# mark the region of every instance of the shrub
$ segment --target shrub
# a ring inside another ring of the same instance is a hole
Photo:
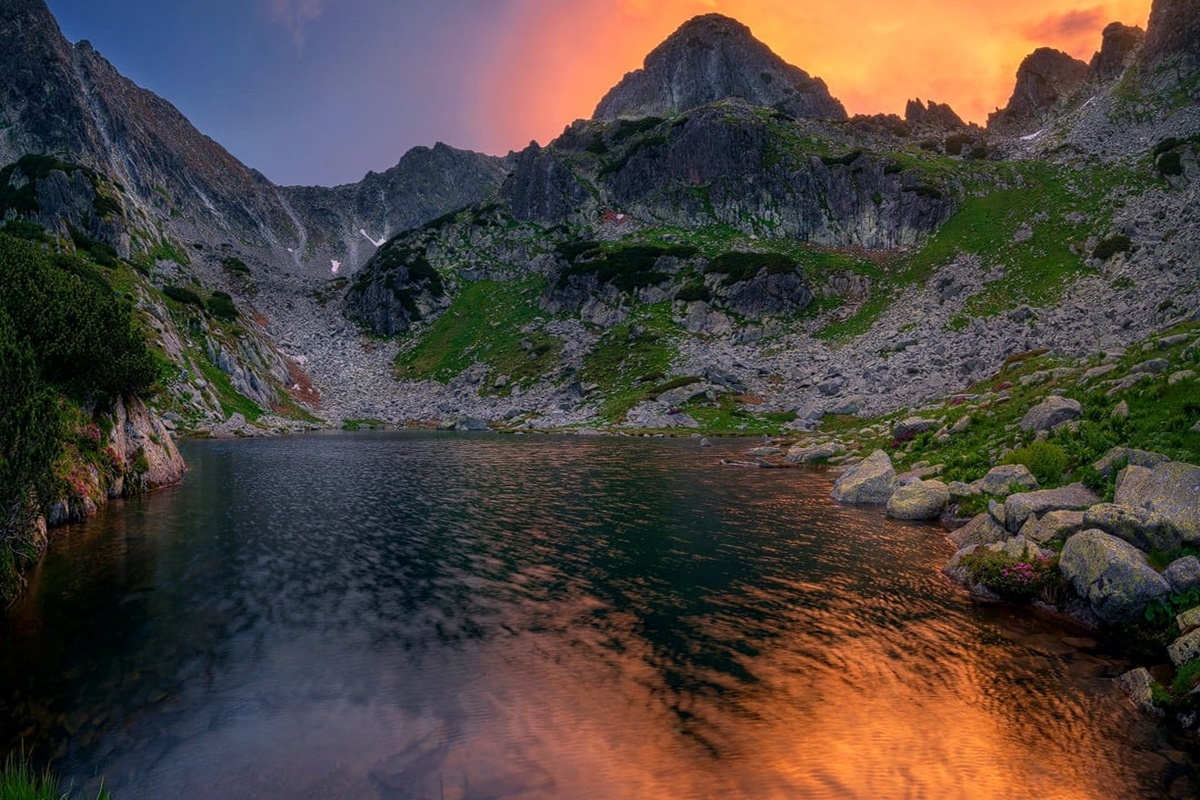
[[[944,151],[947,155],[956,156],[960,156],[966,146],[973,143],[973,137],[969,134],[958,133],[948,136],[945,140]]]
[[[786,255],[775,253],[760,253],[730,252],[718,256],[711,260],[706,268],[705,272],[725,275],[724,284],[730,285],[753,278],[765,269],[767,274],[782,274],[790,272],[798,268],[799,264],[796,260]]]
[[[1020,464],[1026,466],[1042,486],[1053,486],[1061,483],[1068,466],[1068,456],[1064,448],[1057,444],[1041,441],[1035,441],[1030,444],[1012,451],[1004,459],[1004,464]]]
[[[637,289],[658,284],[668,279],[669,275],[655,270],[659,259],[666,257],[689,258],[696,254],[696,248],[682,245],[667,246],[649,245],[634,245],[616,249],[608,252],[594,251],[594,259],[574,264],[560,273],[559,286],[564,286],[571,277],[577,275],[595,275],[602,284],[611,284],[623,292],[631,292]]]
[[[712,298],[711,291],[702,283],[698,281],[694,281],[682,287],[677,293],[675,299],[686,303],[695,302],[710,302]]]
[[[211,316],[224,321],[236,321],[238,317],[238,311],[230,296],[227,293],[216,291],[208,300],[205,304],[205,308]]]
[[[1178,152],[1169,152],[1159,156],[1156,160],[1156,165],[1160,175],[1164,177],[1179,176],[1184,173],[1181,154]]]
[[[821,159],[824,164],[828,166],[848,166],[864,155],[864,150],[858,149],[846,154],[842,156],[826,156]]]
[[[250,269],[246,263],[241,258],[234,256],[228,256],[221,259],[221,263],[224,269],[233,274],[246,275],[250,273]]]
[[[961,563],[971,577],[973,582],[982,584],[1006,600],[1017,602],[1027,602],[1037,599],[1052,603],[1060,601],[1066,595],[1066,585],[1059,569],[1057,556],[1043,557],[1027,553],[1020,558],[1006,553],[980,549],[964,557]]]
[[[1093,257],[1100,260],[1107,260],[1118,253],[1129,252],[1132,248],[1132,242],[1129,236],[1122,234],[1118,234],[1113,236],[1106,238],[1099,242],[1093,252]]]
[[[200,296],[195,292],[186,288],[169,285],[163,288],[163,294],[168,298],[178,303],[185,305],[191,305],[202,309],[204,306],[204,302]]]

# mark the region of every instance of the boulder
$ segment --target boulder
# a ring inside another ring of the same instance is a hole
[[[1149,565],[1144,554],[1132,545],[1100,530],[1086,530],[1071,537],[1064,547],[1060,561],[1060,568],[1065,578],[1072,583],[1078,595],[1088,601],[1099,619],[1108,624],[1130,623],[1140,619],[1147,605],[1168,595],[1171,590],[1168,582]]]
[[[939,427],[939,423],[935,420],[931,420],[920,417],[911,417],[897,423],[893,428],[893,436],[898,440],[904,441],[910,439],[918,434],[935,429]]]
[[[1040,518],[1030,517],[1020,531],[1033,541],[1043,544],[1047,544],[1055,542],[1065,542],[1068,538],[1084,529],[1084,512],[1078,511],[1051,511]]]
[[[1151,470],[1135,467],[1127,468],[1119,483],[1115,498],[1118,504],[1134,506],[1155,512],[1172,524],[1179,532],[1184,543],[1200,543],[1200,467],[1178,462],[1169,462],[1156,466]]]
[[[1200,657],[1200,630],[1195,630],[1178,638],[1168,648],[1168,652],[1173,663],[1178,669]]]
[[[946,484],[935,480],[929,481],[918,481],[901,486],[895,491],[887,502],[887,512],[890,517],[901,520],[928,520],[938,518],[949,503],[950,493]]]
[[[1180,534],[1173,524],[1160,515],[1142,508],[1117,504],[1101,503],[1087,510],[1084,515],[1084,528],[1098,529],[1122,539],[1146,552],[1160,551],[1169,552],[1177,550],[1181,543]]]
[[[1106,476],[1110,475],[1115,465],[1122,463],[1127,466],[1135,466],[1151,468],[1170,461],[1167,456],[1153,452],[1124,447],[1113,447],[1093,465],[1095,469]]]
[[[1162,573],[1175,592],[1184,593],[1200,588],[1200,559],[1194,556],[1186,556],[1172,562]]]
[[[808,464],[824,461],[847,452],[847,448],[842,444],[836,442],[807,446],[795,446],[788,450],[786,459],[789,463]]]
[[[1013,486],[1023,490],[1035,490],[1039,488],[1039,483],[1026,466],[1020,464],[997,466],[975,484],[982,493],[992,495],[1008,494]]]
[[[862,461],[846,470],[838,479],[833,487],[832,496],[837,501],[852,504],[886,504],[891,497],[897,486],[896,474],[890,458],[883,450],[877,450]]]
[[[1006,527],[1013,533],[1017,533],[1031,515],[1041,516],[1049,512],[1067,510],[1082,511],[1100,502],[1100,498],[1081,483],[1075,483],[1061,488],[1009,495],[1005,503],[1006,515]]]
[[[953,481],[948,484],[948,488],[951,494],[952,501],[957,502],[974,497],[980,496],[981,492],[976,485],[958,481]]]
[[[984,513],[976,516],[964,526],[950,533],[948,537],[959,549],[988,544],[1005,540],[1008,536],[1007,531],[992,518],[990,514]]]
[[[1028,432],[1035,431],[1049,431],[1063,424],[1079,419],[1082,415],[1082,408],[1079,402],[1058,396],[1050,396],[1028,411],[1020,424],[1021,429]]]
[[[1189,609],[1189,610],[1177,615],[1176,621],[1181,633],[1186,634],[1200,628],[1200,607]]]
[[[1137,708],[1144,713],[1154,716],[1160,716],[1164,713],[1153,704],[1153,688],[1155,682],[1149,671],[1142,666],[1118,677],[1115,681],[1119,688],[1123,690]]]

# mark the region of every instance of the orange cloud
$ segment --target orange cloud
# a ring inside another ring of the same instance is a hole
[[[1101,0],[1084,5],[1068,0],[1017,0],[985,6],[948,0],[813,0],[604,0],[518,0],[497,25],[499,46],[486,55],[472,122],[495,151],[521,147],[531,139],[546,142],[574,119],[590,117],[597,102],[626,72],[639,67],[645,55],[692,15],[716,11],[739,19],[786,60],[823,79],[851,113],[902,112],[906,101],[915,97],[949,103],[966,119],[982,123],[989,112],[1007,103],[1019,62],[1037,46],[1053,46],[1087,61],[1100,45],[1102,28],[1112,20],[1145,27],[1151,0]]]

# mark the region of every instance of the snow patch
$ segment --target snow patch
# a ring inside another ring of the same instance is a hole
[[[1045,133],[1045,129],[1041,129],[1035,133],[1020,137],[1022,141],[1033,141],[1041,137]]]
[[[365,230],[360,228],[360,233],[377,248],[382,246],[386,242],[386,238],[382,238],[377,241],[369,234]]]
[[[342,262],[337,260],[331,260],[331,270],[332,274],[337,274],[342,266]]]

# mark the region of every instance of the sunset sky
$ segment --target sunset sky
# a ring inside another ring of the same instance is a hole
[[[1099,46],[1102,28],[1113,20],[1145,27],[1151,0],[1017,0],[987,5],[951,0],[497,0],[213,0],[200,4],[163,3],[159,0],[47,0],[69,40],[88,39],[126,75],[170,100],[204,132],[280,183],[347,183],[392,166],[409,147],[437,142],[499,154],[552,139],[573,119],[590,116],[601,95],[691,15],[717,11],[737,18],[788,61],[823,79],[851,113],[902,112],[906,99],[917,97],[950,103],[965,119],[983,123],[988,112],[1006,103],[1019,61],[1037,46],[1054,46],[1086,61]]]

